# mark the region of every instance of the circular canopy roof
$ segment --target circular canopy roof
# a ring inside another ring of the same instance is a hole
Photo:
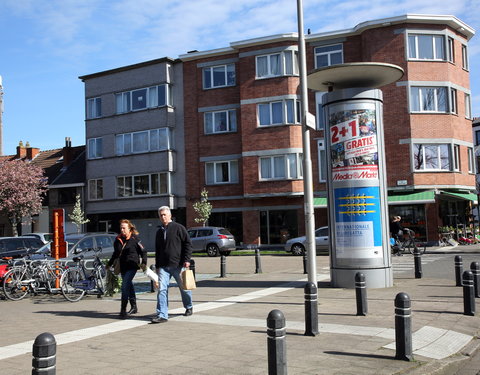
[[[398,80],[403,76],[404,72],[402,68],[392,64],[369,62],[360,62],[358,63],[349,63],[329,66],[312,71],[307,78],[307,84],[308,88],[318,91],[328,91],[340,89],[361,87],[376,88],[392,83]]]

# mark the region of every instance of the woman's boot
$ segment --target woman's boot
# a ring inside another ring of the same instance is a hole
[[[123,319],[127,318],[127,314],[126,310],[128,302],[128,300],[121,299],[121,310],[119,316],[122,320]]]
[[[138,312],[136,301],[136,298],[131,298],[129,299],[131,307],[132,308],[128,311],[128,315],[134,314]]]

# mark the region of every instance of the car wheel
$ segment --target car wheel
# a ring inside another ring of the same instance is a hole
[[[297,243],[293,245],[292,244],[291,251],[293,255],[300,256],[304,254],[305,253],[305,249],[303,245],[299,243]]]
[[[217,245],[213,244],[208,244],[206,248],[207,255],[210,257],[216,257],[219,253],[219,249]]]

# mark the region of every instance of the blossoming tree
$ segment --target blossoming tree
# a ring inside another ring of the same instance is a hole
[[[39,167],[22,160],[8,160],[0,162],[0,213],[5,215],[12,226],[14,236],[18,236],[17,226],[24,218],[28,218],[41,212],[42,206],[42,198],[46,191],[47,182],[43,175],[43,170]]]

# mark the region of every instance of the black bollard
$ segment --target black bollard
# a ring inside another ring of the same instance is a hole
[[[462,281],[463,263],[462,258],[460,255],[456,255],[454,259],[455,259],[455,272],[456,286],[462,286]]]
[[[150,285],[151,289],[150,292],[155,292],[154,283],[154,281],[152,280],[150,280]],[[156,268],[154,264],[153,264],[150,266],[150,270],[154,272],[155,274],[156,272]]]
[[[255,273],[262,273],[261,259],[260,255],[260,251],[257,247],[255,250]]]
[[[475,316],[475,303],[474,286],[473,273],[470,271],[463,271],[463,288],[464,310],[464,315]]]
[[[195,261],[194,259],[190,259],[190,267],[189,267],[192,271],[195,279],[196,279],[195,268]]]
[[[267,341],[268,363],[268,375],[287,375],[286,342],[286,326],[284,314],[279,310],[275,309],[270,312],[267,318]]]
[[[307,258],[307,254],[305,250],[303,253],[303,273],[306,274],[308,273],[307,266],[308,263]]]
[[[415,247],[414,252],[414,264],[415,274],[415,278],[422,278],[422,271],[421,254],[419,249]]]
[[[315,284],[309,281],[305,286],[304,290],[305,296],[305,336],[315,336],[319,333],[318,328],[318,307],[317,288]]]
[[[480,295],[480,267],[478,262],[472,262],[470,267],[473,275],[474,285],[474,296],[479,299]]]
[[[411,302],[409,296],[405,293],[397,293],[395,300],[395,330],[396,352],[395,360],[396,359],[408,361],[413,361],[412,346],[411,317]]]
[[[368,311],[367,298],[367,293],[366,286],[365,277],[363,273],[357,272],[355,275],[355,284],[356,296],[357,316],[366,316]]]
[[[221,261],[220,266],[221,264],[220,271],[220,277],[222,278],[226,277],[226,257],[225,255],[221,255]]]
[[[33,355],[32,364],[32,375],[56,375],[56,341],[53,335],[47,332],[45,332],[37,336],[33,344],[32,355]]]

